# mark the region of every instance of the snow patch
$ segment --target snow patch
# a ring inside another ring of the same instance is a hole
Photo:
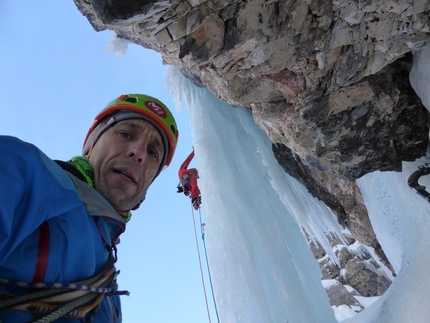
[[[123,56],[127,53],[129,41],[125,39],[121,38],[118,38],[116,33],[113,33],[113,36],[109,44],[105,47],[106,52],[112,53],[116,55],[117,56]]]

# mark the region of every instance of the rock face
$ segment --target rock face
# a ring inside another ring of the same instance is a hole
[[[360,191],[354,180],[372,171],[401,170],[401,162],[413,160],[426,154],[428,143],[427,112],[410,86],[408,76],[413,52],[430,42],[430,4],[428,0],[353,0],[345,1],[315,0],[250,0],[246,1],[228,0],[171,0],[161,1],[139,0],[74,0],[78,8],[89,20],[95,30],[112,29],[119,37],[159,52],[165,63],[176,66],[198,86],[205,86],[227,103],[246,108],[272,141],[274,154],[284,169],[304,184],[312,194],[325,202],[338,217],[341,224],[349,229],[357,240],[374,249],[384,263],[389,265],[372,229]]]
[[[429,2],[424,0],[394,2],[373,0],[363,1],[310,1],[265,1],[261,0],[241,1],[165,1],[75,0],[80,10],[86,15],[96,30],[113,29],[119,36],[160,52],[165,62],[174,65],[214,92],[223,100],[233,105],[251,107],[256,121],[268,134],[274,143],[283,143],[301,157],[304,162],[319,171],[330,171],[352,180],[376,169],[388,170],[399,169],[401,160],[406,157],[412,159],[422,154],[423,139],[405,143],[399,139],[411,127],[405,126],[396,132],[398,115],[402,113],[400,88],[408,78],[396,79],[397,68],[385,68],[406,54],[425,45],[429,40]]]
[[[359,301],[357,296],[366,297],[373,297],[380,296],[387,290],[395,276],[390,269],[373,256],[370,249],[356,240],[353,236],[348,233],[344,233],[344,238],[348,241],[348,246],[345,245],[338,239],[328,236],[332,247],[340,263],[340,267],[329,258],[321,246],[308,239],[308,242],[315,257],[318,261],[323,275],[322,281],[330,300],[331,305],[337,307],[345,305],[353,309],[357,313],[361,311],[365,308]]]

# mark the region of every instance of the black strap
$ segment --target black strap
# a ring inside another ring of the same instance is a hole
[[[419,195],[429,202],[430,202],[430,193],[426,191],[426,187],[419,184],[418,181],[420,177],[426,175],[430,174],[430,163],[425,164],[418,167],[418,170],[411,174],[409,178],[408,179],[408,185]]]
[[[67,171],[75,176],[79,179],[86,183],[86,180],[82,173],[78,170],[72,165],[70,163],[58,160],[54,160],[63,170]]]

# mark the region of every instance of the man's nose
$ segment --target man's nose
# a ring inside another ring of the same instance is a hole
[[[134,158],[139,165],[143,164],[147,156],[147,146],[146,144],[138,143],[140,144],[135,143],[130,146],[129,149],[127,156],[127,157],[132,158]]]

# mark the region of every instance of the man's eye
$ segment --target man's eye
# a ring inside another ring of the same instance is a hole
[[[127,132],[119,132],[119,135],[124,138],[129,139],[131,138],[131,135]]]
[[[158,155],[157,151],[152,149],[148,149],[148,154],[153,157],[153,158],[158,159]]]

